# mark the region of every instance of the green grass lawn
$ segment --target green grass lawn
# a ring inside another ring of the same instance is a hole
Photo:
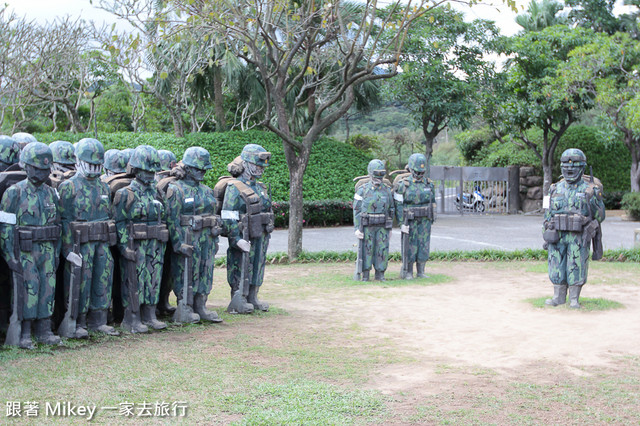
[[[614,368],[596,367],[582,377],[548,376],[539,381],[533,373],[507,377],[492,369],[471,365],[465,366],[434,360],[435,375],[421,391],[387,389],[384,383],[372,385],[381,370],[392,368],[421,369],[421,361],[394,345],[390,339],[368,335],[356,324],[318,311],[311,321],[276,305],[269,312],[243,316],[226,314],[222,305],[228,297],[223,271],[217,271],[211,299],[225,322],[221,324],[171,325],[168,330],[146,334],[103,337],[92,334],[88,341],[68,341],[58,348],[39,346],[37,350],[0,349],[0,403],[36,401],[40,405],[38,423],[84,423],[87,418],[45,416],[45,403],[67,402],[98,407],[93,422],[101,423],[141,422],[137,414],[168,407],[169,416],[150,418],[154,422],[175,422],[187,424],[492,424],[599,423],[639,424],[640,420],[640,357],[620,355],[613,360]],[[344,304],[357,295],[372,303],[385,303],[385,298],[372,294],[382,288],[394,292],[413,292],[441,286],[456,286],[455,262],[431,262],[427,279],[404,281],[389,273],[389,281],[363,283],[351,281],[352,265],[342,263],[275,265],[267,267],[268,298],[314,302],[332,294],[345,293]],[[629,282],[615,277],[638,276],[640,265],[626,264],[619,269],[613,264],[593,263],[590,271],[596,281],[608,276],[613,286]],[[483,270],[512,271],[516,275],[537,277],[544,272],[541,262],[499,262],[478,264]],[[585,299],[583,311],[620,308],[601,299]],[[5,406],[0,413],[0,423],[26,422],[27,418],[7,419]],[[119,412],[127,403],[134,404],[134,416],[125,417]],[[173,417],[172,408],[186,406],[186,417]],[[541,297],[551,287],[540,289]],[[530,303],[544,303],[543,297]]]

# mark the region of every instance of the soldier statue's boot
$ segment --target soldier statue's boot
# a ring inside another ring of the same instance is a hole
[[[199,315],[200,319],[217,323],[222,322],[222,319],[218,316],[216,312],[210,311],[206,308],[206,295],[197,292],[194,296],[193,309],[197,315]]]
[[[571,285],[573,286],[569,286],[569,297],[570,303],[569,307],[574,309],[578,309],[582,307],[579,303],[579,298],[582,286],[580,285]]]
[[[380,271],[376,270],[375,273],[375,280],[383,281],[387,281],[385,279],[384,273],[385,275],[385,271]]]
[[[187,304],[183,306],[181,304],[181,299],[178,299],[178,307],[172,316],[172,320],[177,323],[198,323],[201,318],[198,314],[194,312],[193,307]]]
[[[90,330],[98,332],[108,335],[117,336],[121,334],[112,327],[107,325],[107,318],[108,314],[106,309],[99,310],[90,310],[87,317],[89,331]]]
[[[35,349],[35,346],[32,340],[31,335],[31,329],[32,321],[28,320],[23,320],[21,323],[21,334],[19,342],[19,347],[23,349]]]
[[[79,314],[76,323],[76,329],[73,338],[78,339],[85,339],[89,337],[89,335],[87,329],[87,315],[85,314]]]
[[[425,262],[416,262],[416,277],[419,278],[428,278],[429,276],[425,274]]]
[[[567,289],[567,285],[560,284],[562,285],[554,285],[554,294],[553,298],[544,300],[546,305],[555,306],[561,305],[566,303]]]
[[[363,270],[362,273],[362,281],[369,281],[370,279],[370,270]]]
[[[156,330],[166,329],[167,324],[161,321],[156,318],[156,305],[144,304],[140,306],[142,323]]]
[[[403,277],[407,280],[411,280],[414,278],[413,271],[413,262],[409,262],[411,263],[408,263],[407,272],[406,270],[405,277]]]
[[[169,302],[169,298],[170,292],[161,290],[159,301],[157,308],[159,315],[171,315],[176,311],[176,307],[172,306]]]
[[[249,286],[249,294],[247,298],[248,302],[254,306],[254,310],[268,311],[269,307],[269,303],[259,301],[258,298],[259,286]],[[367,279],[368,277],[368,271],[367,272]]]
[[[123,319],[121,325],[122,328],[131,333],[146,333],[149,331],[147,326],[142,323],[140,317],[140,312],[134,313],[129,307],[125,307]]]
[[[36,320],[35,329],[35,337],[38,342],[50,345],[57,345],[61,343],[61,338],[53,333],[51,327],[51,318],[47,318],[45,319],[40,319]]]

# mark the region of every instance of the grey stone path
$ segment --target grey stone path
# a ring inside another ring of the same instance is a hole
[[[542,215],[487,215],[481,216],[439,215],[432,229],[431,250],[437,251],[495,249],[504,250],[511,250],[542,247]],[[356,242],[352,227],[333,227],[331,228],[305,228],[303,232],[303,249],[307,251],[342,251],[355,250]],[[622,220],[620,216],[609,215],[603,224],[603,249],[632,248],[634,244],[634,229],[640,229],[640,222]],[[268,253],[287,252],[287,230],[275,230],[272,236]],[[400,230],[393,228],[390,252],[400,251]],[[219,255],[226,255],[227,243],[226,238],[221,237]]]

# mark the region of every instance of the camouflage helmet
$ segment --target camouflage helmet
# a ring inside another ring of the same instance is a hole
[[[156,172],[161,171],[160,160],[157,150],[153,147],[149,145],[140,145],[134,150],[129,162],[130,167],[150,172]]]
[[[122,151],[115,149],[109,149],[104,154],[104,161],[103,165],[104,169],[110,171],[114,173],[125,173],[128,160],[126,160],[124,155]]]
[[[209,152],[205,148],[199,147],[189,147],[185,152],[182,160],[183,164],[189,166],[202,170],[207,170],[212,169]]]
[[[12,137],[15,141],[22,145],[25,145],[32,142],[37,142],[37,140],[32,134],[23,132],[19,132],[14,134],[13,133]]]
[[[241,153],[241,158],[245,161],[262,167],[266,167],[269,165],[269,161],[271,157],[271,153],[267,152],[262,146],[255,144],[247,144],[243,149]]]
[[[386,174],[385,166],[383,162],[382,161],[378,159],[374,159],[369,162],[367,170],[369,175],[371,176],[382,177]]]
[[[579,149],[575,148],[571,148],[564,151],[561,156],[561,161],[562,165],[586,166],[587,162],[586,155]]]
[[[171,168],[172,163],[176,163],[177,159],[176,155],[172,152],[168,150],[158,150],[158,153],[162,170],[170,170]]]
[[[415,172],[422,173],[426,172],[426,166],[427,162],[425,154],[415,153],[409,157],[407,166],[410,171]]]
[[[25,146],[20,155],[20,164],[23,169],[27,164],[40,169],[50,169],[53,161],[53,157],[52,152],[48,145],[40,142],[31,142]]]
[[[130,160],[132,155],[133,155],[134,149],[130,148],[125,148],[127,149],[121,150],[121,155],[125,162],[125,164],[128,164]]]
[[[105,153],[103,145],[97,139],[91,138],[84,138],[77,142],[76,149],[76,158],[81,161],[96,165],[102,165],[104,161],[104,153]]]
[[[52,142],[49,146],[53,155],[53,160],[55,163],[72,165],[75,164],[75,150],[73,144],[67,141],[62,141],[60,140]]]
[[[19,162],[20,147],[18,143],[12,138],[4,135],[0,135],[0,161],[10,165]]]

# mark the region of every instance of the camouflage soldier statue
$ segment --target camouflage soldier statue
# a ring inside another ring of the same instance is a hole
[[[166,192],[167,224],[173,249],[170,262],[170,276],[169,280],[178,300],[178,308],[174,315],[175,322],[196,322],[200,319],[215,322],[222,322],[216,313],[206,309],[206,301],[212,287],[215,256],[218,248],[218,239],[221,223],[219,217],[215,216],[216,202],[212,189],[201,183],[207,170],[212,168],[209,151],[201,147],[190,147],[185,151],[182,161],[184,172],[184,178],[170,180]]]
[[[72,330],[61,327],[59,332],[63,337],[87,338],[87,322],[89,329],[111,335],[118,335],[114,328],[107,325],[107,310],[110,304],[114,262],[109,246],[116,244],[116,233],[115,224],[111,218],[111,204],[108,186],[99,179],[104,157],[104,148],[97,139],[86,138],[79,141],[76,148],[77,172],[74,176],[61,183],[59,187],[62,228],[62,255],[67,259],[64,276],[65,288],[65,302],[71,301],[76,306],[67,306],[67,311],[75,311],[76,329]]]
[[[390,231],[392,227],[395,210],[391,188],[383,182],[386,171],[382,160],[374,159],[369,164],[367,169],[370,179],[361,185],[357,186],[353,204],[355,236],[363,242],[358,246],[362,249],[359,253],[358,268],[362,281],[369,281],[370,270],[373,265],[375,272],[375,279],[385,281],[384,274],[388,266],[389,243]]]
[[[168,150],[158,150],[158,154],[160,159],[160,166],[162,171],[166,171],[170,170],[175,166],[177,162],[177,158],[175,154]]]
[[[257,297],[259,289],[263,282],[267,250],[271,233],[275,227],[270,194],[265,185],[257,180],[261,177],[270,160],[271,154],[258,144],[248,144],[243,149],[241,156],[243,171],[237,178],[229,178],[224,195],[221,214],[224,229],[229,241],[229,248],[227,254],[227,277],[231,289],[232,301],[228,309],[231,313],[251,313],[254,309],[268,311],[268,303],[260,302]]]
[[[605,209],[602,197],[602,187],[598,179],[584,175],[587,158],[581,150],[573,148],[564,151],[561,157],[561,171],[564,179],[550,186],[548,210],[544,214],[543,237],[548,250],[548,266],[550,279],[554,286],[554,297],[545,301],[547,305],[555,306],[566,303],[567,287],[569,291],[570,308],[580,308],[579,299],[581,289],[587,280],[588,260],[591,242],[594,242],[593,260],[599,260],[602,256],[600,224],[605,218]]]
[[[105,152],[104,157],[104,162],[103,166],[105,174],[101,178],[103,181],[107,178],[117,174],[126,173],[126,167],[128,163],[128,158],[126,158],[122,151],[115,149],[110,149]]]
[[[50,174],[51,186],[56,190],[60,184],[71,177],[75,174],[75,150],[74,145],[66,141],[54,141],[49,146],[53,155],[53,162],[51,176]]]
[[[0,198],[8,187],[20,180],[22,180],[27,176],[20,172],[20,178],[9,177],[5,171],[10,167],[18,163],[20,152],[20,147],[18,143],[9,136],[0,135]],[[0,257],[0,332],[4,331],[8,323],[8,316],[10,309],[10,298],[11,294],[10,275],[10,271],[3,258]]]
[[[416,263],[417,278],[427,277],[424,272],[425,264],[429,257],[431,225],[435,218],[435,196],[433,183],[425,176],[427,159],[424,154],[414,153],[409,158],[407,167],[410,172],[397,177],[394,183],[394,196],[396,211],[396,218],[401,225],[402,241],[402,258],[403,264],[401,277],[407,279],[413,279],[413,264]]]
[[[12,139],[13,139],[20,145],[20,149],[22,149],[29,143],[33,142],[37,142],[36,138],[32,135],[30,133],[20,132],[19,132],[12,135]]]
[[[20,163],[26,170],[27,178],[10,187],[4,194],[0,206],[1,210],[0,239],[3,255],[11,270],[15,288],[14,299],[15,313],[22,325],[18,345],[23,348],[33,348],[31,337],[32,324],[35,323],[35,336],[38,341],[47,344],[59,344],[60,338],[52,333],[51,318],[53,311],[55,288],[55,273],[60,251],[60,231],[57,195],[53,189],[44,183],[48,179],[52,161],[52,153],[47,145],[37,142],[32,142],[23,149],[20,156]]]
[[[148,145],[141,145],[135,149],[128,164],[135,178],[128,186],[117,191],[114,198],[114,216],[118,233],[118,246],[121,256],[122,299],[125,310],[122,327],[131,332],[148,332],[147,325],[155,329],[166,329],[166,324],[156,319],[156,306],[158,302],[166,242],[169,238],[168,231],[164,222],[165,212],[163,204],[158,198],[154,178],[156,173],[161,167],[156,149]]]

